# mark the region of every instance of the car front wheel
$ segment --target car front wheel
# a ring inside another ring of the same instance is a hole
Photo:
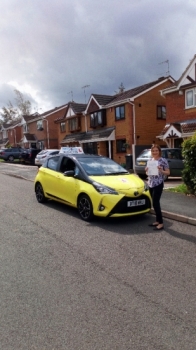
[[[14,158],[11,154],[8,158],[8,161],[13,162],[14,160]]]
[[[93,208],[92,203],[89,197],[88,196],[83,194],[83,195],[80,196],[78,200],[78,210],[81,218],[85,221],[91,221],[93,218]]]
[[[35,187],[35,192],[37,201],[40,203],[45,203],[47,200],[47,198],[45,197],[42,185],[39,183],[37,183]]]

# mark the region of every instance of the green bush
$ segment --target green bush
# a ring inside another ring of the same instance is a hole
[[[190,193],[196,195],[196,132],[193,136],[185,140],[184,141],[182,145],[182,153],[184,160],[184,168],[182,172],[182,178],[188,189]]]

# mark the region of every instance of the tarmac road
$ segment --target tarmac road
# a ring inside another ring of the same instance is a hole
[[[196,283],[196,232],[194,226],[165,218],[165,230],[156,233],[148,224],[152,221],[151,215],[114,220],[95,219],[91,224],[81,220],[76,210],[51,201],[43,205],[38,203],[34,194],[32,182],[0,173],[0,211],[1,215],[0,226],[0,308],[1,312],[0,323],[0,349],[7,350],[196,350],[196,297],[195,293]]]

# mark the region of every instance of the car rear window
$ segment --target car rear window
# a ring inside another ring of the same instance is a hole
[[[140,155],[139,154],[138,158],[147,158],[151,157],[151,151],[149,150],[145,150],[143,151],[142,151]]]

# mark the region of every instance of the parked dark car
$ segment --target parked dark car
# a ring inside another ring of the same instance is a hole
[[[24,164],[30,164],[34,165],[35,164],[35,160],[36,156],[40,151],[40,149],[30,148],[28,149],[23,150],[23,151],[20,156],[20,161]]]
[[[12,162],[16,159],[19,159],[21,155],[21,154],[24,150],[23,148],[17,147],[13,147],[9,148],[6,148],[0,149],[0,159],[4,159],[3,160]]]
[[[182,171],[184,167],[183,159],[182,156],[182,152],[181,148],[163,148],[161,149],[162,153],[162,157],[166,158],[168,162],[170,170],[170,176],[175,177],[181,177],[182,175]],[[149,149],[144,149],[141,154],[136,158],[135,171],[138,175],[141,175],[146,176],[145,168],[149,159],[151,159],[151,150]],[[165,177],[166,181],[168,177]]]

